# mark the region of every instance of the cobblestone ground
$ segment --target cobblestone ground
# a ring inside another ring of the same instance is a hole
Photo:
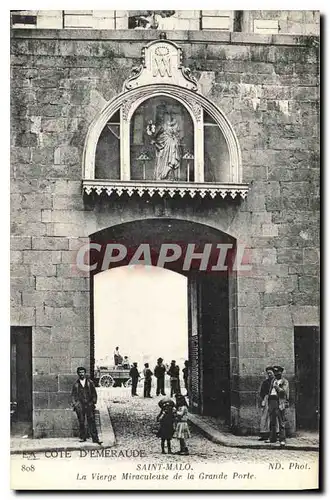
[[[142,387],[138,388],[139,397],[131,397],[129,389],[117,387],[109,389],[99,389],[99,397],[106,400],[109,406],[111,419],[117,442],[116,446],[120,449],[132,449],[145,450],[148,459],[161,457],[160,440],[156,435],[157,427],[156,417],[159,412],[158,402],[160,398],[155,396],[151,399],[142,398],[143,391]],[[192,436],[188,444],[190,452],[189,462],[207,463],[211,461],[222,462],[228,461],[233,462],[267,463],[271,461],[284,461],[315,462],[318,458],[318,453],[298,450],[284,450],[277,447],[273,450],[262,450],[225,447],[211,442],[194,429],[190,428]],[[175,438],[171,447],[174,452],[179,449],[178,442]],[[168,460],[182,460],[181,456],[169,455]]]

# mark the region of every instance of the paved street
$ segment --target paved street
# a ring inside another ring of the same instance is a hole
[[[143,392],[142,387],[138,388],[139,397],[132,398],[129,389],[119,388],[99,389],[100,398],[109,401],[111,419],[117,442],[117,447],[121,449],[139,449],[145,450],[148,458],[156,458],[161,456],[160,449],[160,439],[156,437],[157,425],[156,418],[159,411],[158,402],[161,397],[153,397],[153,399],[145,399],[141,396]],[[286,461],[313,462],[317,461],[318,452],[309,452],[298,450],[284,450],[277,447],[273,450],[246,449],[226,447],[211,442],[191,427],[192,436],[188,444],[190,452],[189,461],[195,461],[200,463],[213,461],[222,462],[226,461],[237,462],[252,462],[267,463],[271,461]],[[174,452],[179,449],[178,442],[174,438],[172,447]],[[181,456],[172,455],[168,457],[171,461],[176,460],[182,460]]]
[[[61,484],[63,488],[96,489],[126,489],[165,488],[169,484],[176,485],[180,488],[197,489],[201,487],[219,489],[252,489],[262,487],[267,489],[290,488],[295,489],[315,488],[317,484],[318,452],[311,451],[276,449],[270,450],[227,447],[210,441],[191,427],[192,436],[188,443],[190,456],[161,454],[160,439],[156,437],[157,426],[156,417],[159,412],[158,402],[160,398],[143,399],[141,386],[138,397],[131,397],[129,389],[122,388],[98,389],[99,398],[98,407],[105,410],[103,434],[106,430],[107,422],[106,406],[110,409],[111,420],[116,438],[116,444],[112,447],[102,447],[92,450],[84,444],[67,455],[63,449],[68,443],[68,439],[55,439],[50,453],[39,451],[30,457],[20,453],[11,457],[12,476],[17,484],[35,488],[43,482],[45,477],[51,488],[55,489]],[[172,449],[175,453],[179,448],[176,438],[172,443]],[[172,482],[168,483],[162,480],[169,477]],[[176,471],[180,471],[180,482],[177,476]],[[155,475],[155,483],[149,478]]]

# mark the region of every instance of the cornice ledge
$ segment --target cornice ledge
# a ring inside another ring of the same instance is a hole
[[[201,183],[145,181],[136,181],[132,180],[128,181],[104,180],[88,180],[86,179],[82,181],[83,193],[89,195],[95,192],[98,196],[105,192],[109,196],[115,193],[119,196],[125,193],[130,197],[136,194],[141,197],[146,194],[151,198],[156,194],[162,197],[167,193],[170,197],[179,196],[182,198],[186,196],[192,198],[196,196],[203,198],[208,197],[212,199],[221,197],[223,199],[229,197],[233,199],[238,198],[246,199],[249,188],[249,184],[213,183]]]

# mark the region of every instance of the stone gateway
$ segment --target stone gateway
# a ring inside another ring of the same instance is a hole
[[[319,72],[318,23],[313,13],[309,33],[258,31],[259,17],[238,25],[228,13],[225,29],[210,30],[198,28],[221,21],[201,16],[201,23],[181,18],[180,27],[161,36],[157,30],[129,29],[128,25],[122,29],[72,29],[64,24],[40,29],[21,29],[13,23],[11,34],[11,125],[11,340],[12,380],[11,395],[17,420],[25,423],[34,437],[77,436],[77,419],[70,406],[70,393],[77,366],[85,366],[93,378],[95,366],[93,312],[93,285],[99,269],[94,245],[119,244],[130,250],[120,262],[110,262],[110,267],[126,265],[140,245],[150,245],[152,259],[158,259],[163,244],[178,243],[182,249],[193,243],[248,249],[248,273],[221,263],[222,273],[208,273],[208,269],[182,268],[182,257],[165,261],[165,267],[187,277],[191,412],[215,417],[237,434],[258,434],[259,412],[257,394],[266,366],[280,363],[290,384],[289,432],[315,425],[318,410],[319,274]],[[89,243],[93,246],[87,255],[92,266],[88,273],[77,270],[77,253]],[[107,22],[113,26],[120,19],[114,14]],[[126,473],[125,479],[139,477]],[[141,480],[154,477],[140,474]],[[25,359],[23,367],[15,359]],[[287,19],[285,26],[295,28]]]

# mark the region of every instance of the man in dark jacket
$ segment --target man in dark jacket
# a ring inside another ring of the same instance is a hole
[[[152,373],[152,372],[149,367],[149,363],[145,363],[144,365],[145,367],[143,371],[144,377],[144,397],[150,398],[152,397],[150,393],[151,393]]]
[[[186,391],[186,396],[188,396],[189,388],[188,378],[189,376],[189,362],[187,359],[184,363],[184,367],[182,371],[183,372],[183,376],[184,384]]]
[[[130,370],[129,375],[130,376],[132,381],[131,392],[132,396],[137,396],[137,391],[136,393],[139,376],[139,372],[137,367],[139,363],[135,362],[134,361],[133,366]]]
[[[87,416],[87,423],[92,439],[92,441],[101,445],[102,443],[99,439],[96,427],[95,418],[95,407],[97,400],[97,395],[95,387],[92,381],[86,378],[86,369],[83,367],[78,367],[77,370],[78,377],[77,381],[73,384],[71,396],[72,398],[72,405],[75,412],[76,412],[79,423],[80,442],[85,442],[87,437],[85,423],[85,419]]]
[[[171,363],[170,367],[167,373],[170,377],[171,394],[171,398],[174,395],[179,394],[181,393],[180,384],[179,378],[180,372],[179,366],[177,365],[175,360],[172,360]]]
[[[166,369],[163,363],[163,359],[158,357],[157,364],[154,370],[154,374],[157,380],[157,384],[156,393],[157,396],[161,394],[165,396],[164,384],[164,380],[166,371]]]

